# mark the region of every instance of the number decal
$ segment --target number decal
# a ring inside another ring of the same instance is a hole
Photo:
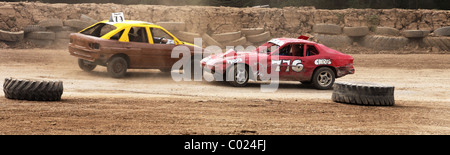
[[[290,66],[289,68],[291,60],[282,60],[282,63],[286,63],[287,65],[285,72],[289,72],[289,70]]]
[[[110,17],[109,22],[124,22],[125,20],[123,13],[124,12],[120,12],[116,13],[112,13]]]
[[[287,64],[287,66],[285,72],[289,72],[291,67],[294,72],[301,72],[303,69],[303,65],[301,60],[296,60],[292,61],[292,66],[291,64],[291,60],[272,60],[272,65],[276,64],[277,65],[275,71],[280,72],[281,64],[283,63]]]
[[[301,60],[294,60],[292,63],[292,70],[296,72],[301,72],[303,69],[303,65]]]
[[[275,70],[276,72],[280,72],[280,68],[281,62],[283,60],[272,60],[272,64],[271,62],[272,65],[276,64],[277,66]]]

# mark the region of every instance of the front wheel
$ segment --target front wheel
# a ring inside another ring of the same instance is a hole
[[[110,76],[111,76],[115,78],[119,78],[124,77],[127,70],[128,64],[126,60],[122,57],[113,57],[107,65],[107,70]]]
[[[331,89],[334,83],[335,79],[335,74],[332,69],[325,67],[321,67],[323,68],[319,68],[314,74],[312,78],[312,83],[316,89],[324,90]]]
[[[229,81],[230,84],[235,87],[243,87],[247,85],[249,78],[249,74],[248,67],[242,64],[236,64],[238,65],[234,65],[234,67],[230,68],[228,72],[227,73],[227,79],[231,79],[233,80]]]
[[[78,59],[78,64],[81,70],[82,69],[84,71],[89,72],[96,68],[97,65],[91,63],[87,61],[82,59]]]

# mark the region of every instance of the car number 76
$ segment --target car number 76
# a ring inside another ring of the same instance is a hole
[[[287,67],[286,68],[285,72],[289,72],[291,67],[294,72],[300,72],[304,69],[303,68],[302,60],[293,60],[292,62],[292,66],[291,64],[291,60],[272,60],[272,65],[275,64],[278,66],[276,67],[275,71],[280,72],[280,67],[282,63],[285,63]]]

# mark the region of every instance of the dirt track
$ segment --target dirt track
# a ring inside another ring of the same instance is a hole
[[[31,49],[23,50],[0,49],[0,84],[4,83],[3,79],[7,77],[39,79],[58,79],[64,81],[64,93],[60,102],[43,102],[8,100],[0,92],[0,134],[450,134],[450,55],[425,54],[397,55],[377,54],[379,55],[354,54],[356,74],[339,79],[336,81],[363,81],[390,84],[396,87],[395,93],[396,105],[392,107],[368,107],[335,103],[330,100],[332,91],[321,91],[306,87],[296,82],[283,82],[275,93],[264,93],[260,91],[260,83],[252,83],[247,88],[235,88],[223,83],[215,82],[174,82],[169,74],[162,73],[157,70],[131,70],[125,79],[113,79],[108,76],[104,67],[97,67],[92,74],[79,70],[75,58],[70,56],[66,50]]]

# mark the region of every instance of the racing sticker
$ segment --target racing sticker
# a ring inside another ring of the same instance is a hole
[[[275,71],[280,72],[281,69],[280,68],[282,63],[285,63],[287,67],[286,68],[285,72],[289,72],[291,67],[294,72],[300,72],[302,71],[304,67],[302,63],[302,60],[293,60],[292,62],[292,66],[291,64],[291,60],[272,60],[272,64],[274,64],[278,65],[275,70]]]
[[[241,59],[243,58],[235,58],[237,59],[227,60],[228,65],[229,64],[232,64],[244,61]]]
[[[292,63],[292,70],[296,72],[301,72],[303,69],[303,65],[301,60],[294,60]]]
[[[317,59],[314,61],[315,65],[330,65],[331,64],[331,60],[329,59]]]

